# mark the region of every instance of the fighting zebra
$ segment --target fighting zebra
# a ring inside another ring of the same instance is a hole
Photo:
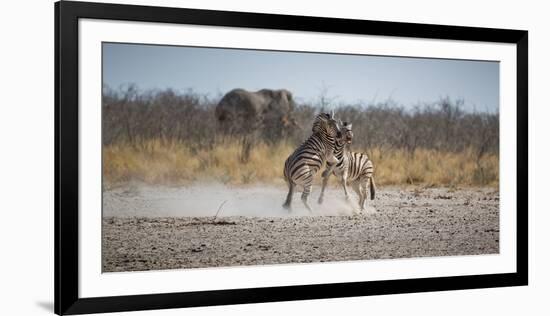
[[[331,174],[339,177],[347,200],[349,198],[347,186],[349,182],[359,197],[359,203],[360,211],[364,210],[364,204],[368,195],[367,192],[370,191],[370,200],[374,199],[376,190],[373,176],[374,168],[373,164],[366,154],[350,151],[349,146],[353,140],[352,124],[343,121],[341,131],[341,137],[337,137],[335,144],[335,156],[338,162],[327,162],[327,166],[325,170],[322,174],[323,179],[321,191],[318,201],[320,205],[323,201],[324,191]]]
[[[316,116],[312,129],[312,135],[303,143],[286,159],[284,167],[284,177],[289,189],[287,197],[283,207],[290,210],[294,190],[297,185],[303,186],[303,191],[301,199],[307,209],[311,212],[312,210],[307,202],[308,197],[311,192],[312,184],[315,174],[319,171],[326,161],[333,163],[337,162],[334,153],[335,139],[341,136],[338,125],[334,117],[334,111],[330,115],[326,113],[321,113]]]

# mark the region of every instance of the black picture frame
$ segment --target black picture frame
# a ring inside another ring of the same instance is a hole
[[[528,281],[528,147],[528,31],[373,21],[220,11],[129,5],[61,1],[55,4],[55,314],[76,314],[236,304],[389,294],[527,285]],[[517,252],[517,273],[440,277],[347,283],[239,289],[107,297],[78,298],[78,237],[79,181],[78,58],[78,22],[81,18],[236,27],[355,34],[509,43],[517,45]]]

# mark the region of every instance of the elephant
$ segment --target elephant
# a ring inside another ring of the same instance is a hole
[[[269,142],[276,142],[286,137],[299,126],[293,116],[293,111],[296,105],[290,91],[284,89],[278,90],[264,89],[254,92],[247,91],[243,89],[234,89],[225,94],[216,107],[215,112],[219,127],[222,133],[229,135],[238,136],[242,139],[243,145],[242,160],[247,162],[250,151],[259,138]]]

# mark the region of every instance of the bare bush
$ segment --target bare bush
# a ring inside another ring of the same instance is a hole
[[[354,127],[354,147],[368,149],[377,148],[382,159],[386,152],[394,149],[405,150],[412,159],[418,149],[424,149],[451,152],[459,152],[469,149],[474,149],[478,162],[487,154],[498,154],[499,144],[499,113],[469,112],[463,110],[463,101],[445,98],[430,104],[423,104],[410,109],[389,102],[374,104],[360,104],[346,105],[336,108],[336,115],[343,120],[352,122]],[[218,123],[215,116],[215,107],[219,99],[197,94],[191,90],[181,93],[170,89],[154,91],[139,91],[133,84],[115,91],[105,85],[103,92],[103,145],[125,143],[135,147],[146,146],[148,140],[154,139],[167,142],[179,141],[186,144],[195,150],[211,148],[220,142],[230,140],[231,136],[221,132],[216,127]],[[296,145],[302,142],[311,132],[310,126],[316,113],[329,105],[325,104],[297,104],[293,114],[298,125],[302,127],[295,133],[287,133],[280,137],[280,141]],[[262,135],[260,141],[273,145],[273,139],[262,139],[269,136]]]

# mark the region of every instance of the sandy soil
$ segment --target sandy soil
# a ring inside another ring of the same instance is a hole
[[[103,225],[103,272],[128,271],[287,263],[294,263],[462,255],[494,254],[499,252],[499,194],[495,189],[456,189],[437,188],[425,189],[379,188],[377,197],[362,214],[356,216],[355,197],[346,202],[340,189],[331,187],[322,206],[317,205],[315,193],[310,204],[316,208],[311,215],[303,208],[297,194],[292,214],[280,208],[286,192],[280,187],[236,188],[209,185],[182,188],[132,187],[104,192]]]

